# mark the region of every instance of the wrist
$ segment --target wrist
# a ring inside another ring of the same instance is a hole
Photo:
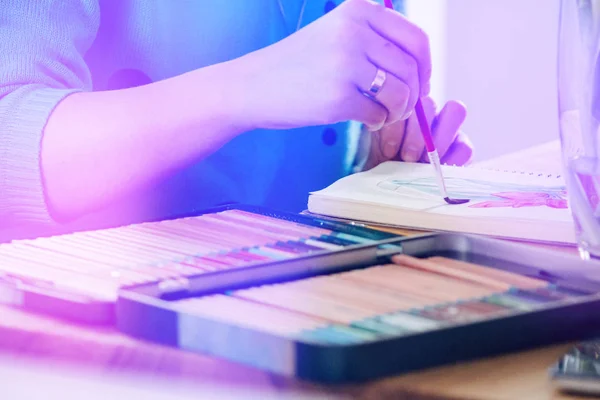
[[[226,67],[229,78],[228,87],[232,94],[229,101],[233,104],[233,108],[249,129],[282,129],[298,127],[286,119],[287,106],[282,103],[282,97],[278,98],[272,95],[286,89],[279,87],[273,90],[270,78],[273,74],[273,64],[266,61],[265,56],[266,48],[248,54],[227,63]]]
[[[219,128],[221,139],[230,140],[242,133],[255,129],[256,123],[246,106],[248,94],[242,81],[242,77],[237,66],[230,62],[224,62],[192,71],[174,78],[176,81],[168,84],[168,89],[163,94],[163,106],[171,109],[182,124],[189,124],[193,127],[215,126]]]

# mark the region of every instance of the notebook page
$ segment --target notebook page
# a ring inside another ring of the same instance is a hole
[[[323,190],[312,193],[309,199],[309,211],[326,214],[325,210],[312,210],[310,205],[320,198],[327,198],[332,202],[339,201],[360,204],[370,207],[375,206],[471,219],[499,219],[517,221],[549,221],[571,223],[572,219],[568,208],[564,180],[560,177],[529,173],[494,171],[480,169],[443,166],[444,176],[450,198],[467,198],[471,201],[462,205],[447,205],[441,197],[430,165],[424,164],[393,162],[386,162],[368,171],[345,177]]]

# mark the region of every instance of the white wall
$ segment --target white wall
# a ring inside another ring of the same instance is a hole
[[[503,154],[558,138],[556,91],[556,52],[559,0],[408,0],[407,11],[414,20],[422,25],[431,36],[434,65],[434,96],[441,101],[451,98],[463,101],[467,106],[469,113],[464,129],[472,139],[476,147],[476,159],[481,160]]]
[[[430,39],[431,53],[433,66],[431,84],[432,82],[431,95],[433,99],[441,99],[445,98],[446,86],[445,88],[446,72],[443,66],[446,62],[446,45],[445,41],[447,28],[446,15],[447,0],[408,0],[405,2],[406,12],[410,19],[424,29],[427,33]]]

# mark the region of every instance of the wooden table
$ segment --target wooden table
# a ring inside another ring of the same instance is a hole
[[[109,328],[92,328],[70,324],[47,317],[29,314],[18,310],[0,306],[0,351],[18,358],[33,357],[53,362],[65,362],[91,366],[102,370],[135,372],[150,377],[161,377],[216,384],[242,386],[248,389],[259,388],[276,394],[294,390],[307,394],[351,395],[355,397],[396,399],[409,398],[512,399],[574,399],[555,392],[547,374],[547,368],[572,345],[566,344],[451,366],[438,368],[391,378],[357,387],[322,387],[271,375],[262,371],[222,360],[207,357],[132,339]],[[527,170],[560,173],[558,143],[551,143],[481,164],[477,167],[514,169],[515,165]]]

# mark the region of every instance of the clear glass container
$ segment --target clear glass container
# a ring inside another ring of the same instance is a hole
[[[576,227],[576,233],[580,253],[583,258],[600,257],[600,204],[599,200],[600,186],[599,143],[600,99],[600,77],[599,42],[600,0],[561,0],[558,45],[558,93],[561,148],[570,207]]]

